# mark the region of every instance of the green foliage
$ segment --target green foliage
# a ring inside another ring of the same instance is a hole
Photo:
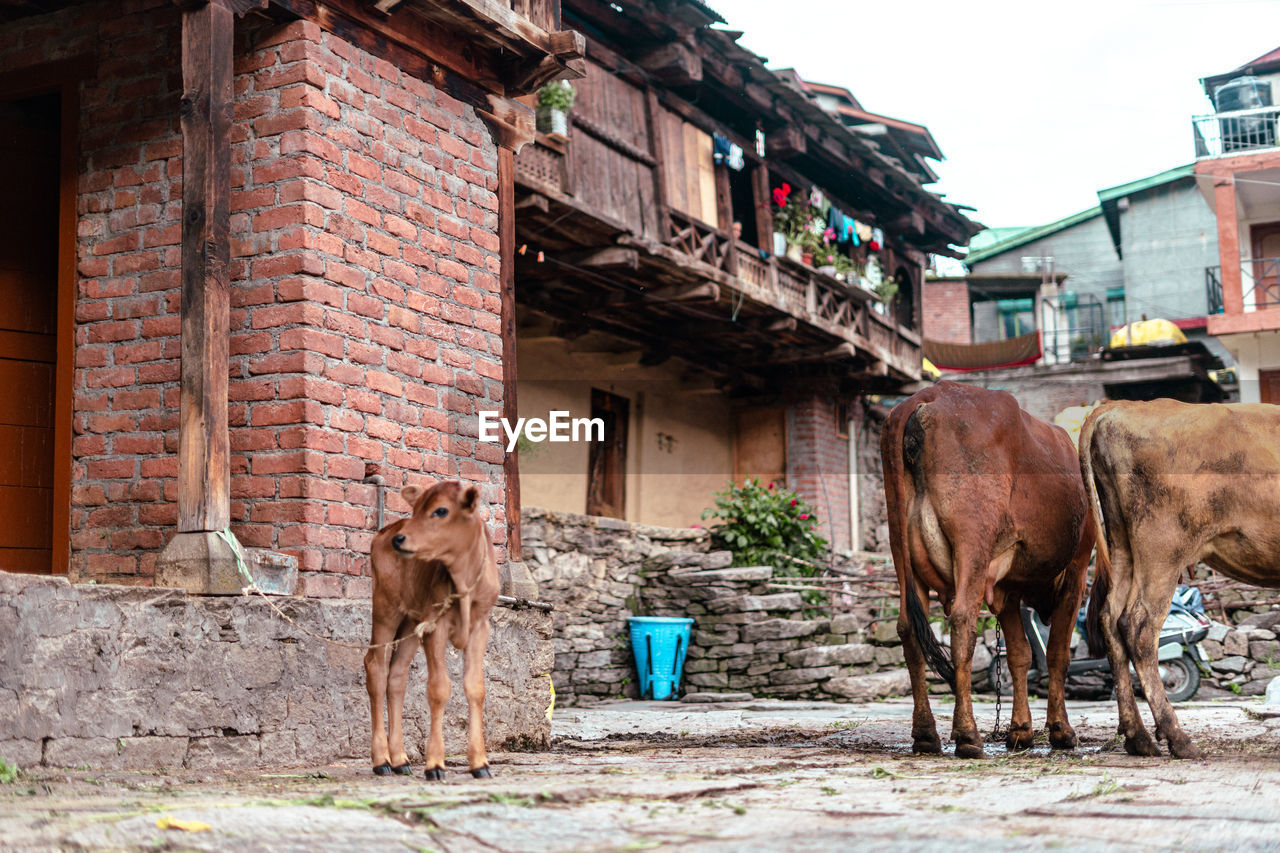
[[[556,80],[545,85],[539,90],[537,103],[539,108],[557,109],[567,113],[572,109],[577,92],[568,80]]]
[[[879,284],[874,287],[874,291],[880,298],[883,302],[888,303],[893,301],[899,293],[899,284],[896,279],[886,275]]]
[[[0,784],[11,784],[17,780],[20,770],[15,764],[11,764],[1,756],[0,758]]]
[[[793,492],[777,488],[773,482],[764,487],[758,480],[749,479],[740,486],[732,483],[714,496],[715,507],[704,510],[702,519],[714,518],[722,520],[711,527],[711,533],[733,553],[735,566],[773,566],[779,575],[812,577],[818,574],[827,557],[827,542],[816,533],[817,519],[813,508]]]

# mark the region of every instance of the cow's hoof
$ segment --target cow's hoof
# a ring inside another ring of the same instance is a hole
[[[1205,758],[1205,753],[1192,742],[1184,733],[1179,736],[1167,738],[1168,748],[1172,757],[1180,759],[1198,760]]]
[[[958,758],[975,759],[981,759],[986,757],[983,750],[983,742],[981,736],[975,731],[966,731],[964,732],[953,732],[953,738],[956,744],[955,754]]]
[[[1023,751],[1031,748],[1034,741],[1034,733],[1029,723],[1016,726],[1011,726],[1006,739],[1006,748],[1010,751]]]
[[[483,778],[492,778],[493,775],[488,765],[483,766],[471,769],[470,772],[473,777],[478,779]]]
[[[936,732],[930,735],[920,736],[913,736],[912,752],[920,754],[940,754],[942,750],[941,742]]]
[[[445,773],[444,768],[430,768],[425,771],[424,775],[427,780],[436,781],[443,781],[445,777]]]
[[[393,769],[389,762],[385,762],[372,768],[373,773],[378,776],[383,776],[392,775]]]
[[[1145,730],[1133,736],[1125,736],[1125,748],[1127,753],[1134,756],[1149,757],[1160,757],[1160,752],[1155,742]]]
[[[1058,722],[1051,725],[1049,729],[1049,737],[1051,748],[1061,750],[1074,750],[1078,743],[1076,734],[1070,725]]]
[[[406,763],[390,768],[395,774],[399,775],[412,776],[413,772],[411,765],[407,762]]]

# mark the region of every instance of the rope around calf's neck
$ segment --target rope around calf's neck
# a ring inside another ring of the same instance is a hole
[[[398,646],[401,642],[415,636],[420,640],[433,631],[437,623],[451,605],[470,592],[474,585],[463,592],[454,591],[436,605],[436,614],[420,622],[412,632],[394,640],[376,644],[347,643],[319,635],[301,625],[284,611],[263,591],[259,588],[249,572],[241,554],[238,544],[231,535],[229,529],[214,531],[230,547],[236,563],[239,574],[244,578],[246,584],[243,593],[255,593],[265,601],[269,607],[288,623],[307,636],[338,647],[367,651],[380,648]]]

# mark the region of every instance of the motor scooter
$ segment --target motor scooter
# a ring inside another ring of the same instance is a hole
[[[1159,671],[1170,702],[1181,702],[1191,699],[1199,689],[1201,668],[1207,666],[1207,658],[1199,643],[1207,637],[1211,623],[1204,609],[1201,593],[1196,587],[1178,586],[1159,635],[1158,648]],[[1071,676],[1103,675],[1108,689],[1111,681],[1110,663],[1106,657],[1088,657],[1085,630],[1087,602],[1079,610],[1073,641],[1073,657],[1068,666],[1068,693],[1072,690]],[[1047,646],[1049,629],[1032,609],[1023,605],[1020,610],[1022,625],[1032,650],[1032,664],[1028,672],[1028,685],[1034,688],[1047,679]],[[997,651],[988,669],[990,683],[1003,695],[1012,694],[1012,677],[1008,669],[1004,639],[1000,635]],[[1142,691],[1134,678],[1135,690]],[[1075,656],[1083,650],[1083,656]]]

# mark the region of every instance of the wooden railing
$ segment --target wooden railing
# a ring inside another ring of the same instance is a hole
[[[517,180],[530,186],[555,193],[571,194],[566,150],[565,146],[539,134],[536,144],[525,145],[515,159],[515,170]]]
[[[693,258],[718,269],[733,273],[730,262],[732,253],[730,236],[722,230],[710,226],[673,208],[668,208],[667,213],[668,220],[667,241],[671,247]]]

